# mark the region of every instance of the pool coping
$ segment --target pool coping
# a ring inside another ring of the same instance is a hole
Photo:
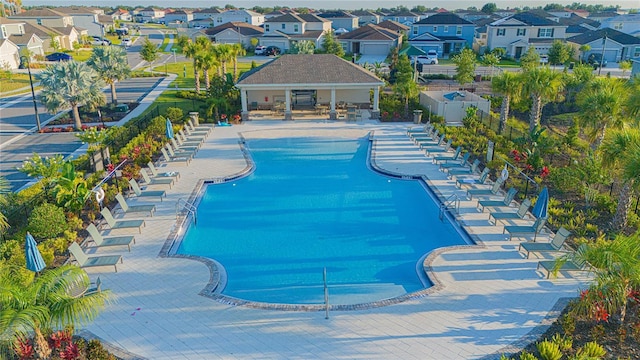
[[[194,255],[187,255],[175,253],[186,230],[187,221],[193,216],[184,206],[177,215],[176,225],[172,229],[158,255],[161,259],[171,257],[197,261],[203,263],[209,270],[209,281],[198,294],[224,304],[266,310],[297,311],[327,311],[327,304],[297,304],[267,303],[242,299],[226,295],[221,293],[226,285],[226,272],[223,265],[212,259]],[[416,274],[424,285],[424,278],[420,275],[425,275],[427,281],[431,283],[430,287],[398,296],[369,302],[353,304],[336,304],[328,306],[329,311],[345,311],[362,310],[383,307],[425,297],[444,288],[444,284],[438,279],[431,265],[435,258],[444,252],[473,247],[485,247],[482,241],[475,235],[469,233],[447,208],[444,213],[457,231],[462,230],[472,244],[460,245],[438,248],[424,254],[417,263],[416,267],[420,266],[420,260],[424,259],[422,263],[423,274]],[[242,134],[238,133],[239,138],[238,144],[247,164],[245,168],[230,176],[199,180],[190,195],[187,201],[190,205],[197,207],[202,197],[204,185],[224,183],[248,176],[255,171],[255,164],[250,154],[246,148],[246,141]],[[368,142],[367,165],[374,171],[383,175],[405,180],[421,181],[426,185],[425,190],[442,204],[444,197],[434,184],[424,175],[411,175],[396,173],[383,169],[376,164],[375,157],[375,130],[370,130],[368,134]]]

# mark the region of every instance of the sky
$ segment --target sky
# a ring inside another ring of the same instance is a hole
[[[23,6],[47,5],[56,6],[81,5],[90,6],[106,6],[115,7],[122,4],[133,6],[157,6],[161,8],[170,7],[184,7],[203,8],[215,6],[224,7],[227,3],[242,8],[251,8],[255,6],[270,7],[274,5],[296,7],[306,7],[318,9],[355,9],[366,8],[370,9],[395,7],[401,5],[411,8],[416,5],[423,5],[429,7],[442,7],[450,10],[467,8],[473,6],[480,8],[486,3],[495,2],[499,8],[508,8],[528,6],[532,7],[543,6],[548,3],[569,4],[575,2],[587,4],[619,5],[623,8],[640,8],[640,0],[619,0],[615,1],[597,0],[573,0],[567,1],[551,0],[547,1],[531,0],[441,0],[419,1],[406,1],[386,0],[382,1],[370,0],[351,0],[347,1],[325,0],[179,0],[86,0],[23,0]]]

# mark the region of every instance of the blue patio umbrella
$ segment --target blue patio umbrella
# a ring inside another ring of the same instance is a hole
[[[541,191],[539,195],[535,205],[531,213],[538,218],[548,218],[548,208],[549,196],[547,187],[544,187]]]
[[[35,272],[39,272],[43,270],[46,266],[41,254],[38,249],[35,241],[32,235],[27,232],[25,246],[26,265],[27,269]]]
[[[168,139],[173,139],[174,137],[174,133],[172,124],[170,120],[168,119],[166,119],[166,135]]]

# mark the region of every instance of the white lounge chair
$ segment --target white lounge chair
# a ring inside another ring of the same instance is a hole
[[[162,190],[148,190],[142,191],[139,186],[135,180],[136,179],[130,179],[129,182],[131,188],[134,193],[137,197],[159,197],[162,202],[162,198],[166,196],[166,192]]]
[[[82,249],[77,243],[72,242],[68,249],[70,253],[82,269],[83,268],[91,267],[108,266],[114,266],[115,272],[117,272],[117,264],[118,262],[122,263],[122,255],[112,255],[90,256],[86,255]]]
[[[121,246],[127,246],[130,253],[131,249],[131,245],[132,241],[135,245],[135,240],[134,236],[126,236],[104,237],[102,236],[97,228],[94,224],[89,224],[86,229],[89,233],[92,240],[98,247]]]
[[[140,212],[149,213],[150,216],[153,216],[155,211],[155,205],[151,204],[145,204],[129,205],[126,201],[121,193],[117,193],[115,197],[124,213],[135,213]]]
[[[102,214],[109,227],[114,230],[117,229],[138,229],[139,233],[141,233],[141,227],[145,226],[145,220],[116,220],[111,213],[109,209],[105,207],[101,210],[101,214]]]

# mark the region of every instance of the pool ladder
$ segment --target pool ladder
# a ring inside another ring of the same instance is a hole
[[[456,213],[458,213],[460,206],[460,200],[457,194],[451,194],[445,201],[445,202],[440,205],[439,213],[439,217],[442,222],[444,218],[445,211],[452,208],[454,209]]]
[[[197,217],[196,208],[193,204],[186,201],[181,198],[179,198],[176,204],[176,217],[177,219],[181,211],[186,211],[187,213],[192,215],[195,224],[197,225]],[[184,203],[184,207],[180,208],[180,203]]]

